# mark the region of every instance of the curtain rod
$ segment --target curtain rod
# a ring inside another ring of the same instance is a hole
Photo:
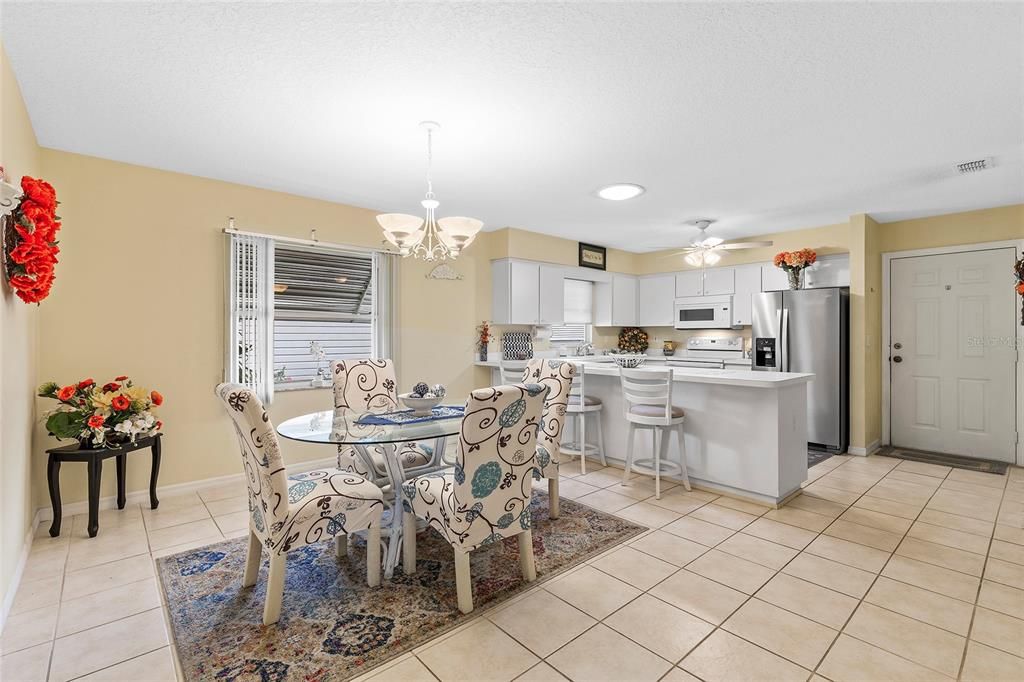
[[[312,229],[312,239],[305,239],[241,230],[233,227],[233,218],[229,220],[232,226],[223,229],[224,234],[268,238],[276,241],[311,246],[318,246],[343,250],[371,253],[382,253],[392,255],[400,255],[398,251],[381,248],[374,248],[344,244],[321,241],[315,238],[316,228]]]

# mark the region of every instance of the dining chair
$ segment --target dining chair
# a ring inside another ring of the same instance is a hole
[[[672,395],[674,383],[672,369],[657,370],[619,368],[624,408],[624,417],[629,424],[626,457],[622,485],[627,484],[631,470],[635,468],[641,473],[655,476],[655,498],[660,499],[660,480],[662,471],[682,477],[686,491],[691,490],[686,467],[685,436],[683,429],[685,414],[683,409],[673,404]],[[633,459],[635,436],[637,429],[651,429],[653,449],[651,458]],[[667,459],[668,441],[672,432],[676,433],[679,444],[680,459],[678,463]]]
[[[527,364],[522,377],[523,382],[540,384],[549,387],[545,400],[541,426],[539,430],[537,442],[537,452],[536,479],[547,479],[549,499],[549,518],[556,519],[560,514],[559,479],[559,467],[561,452],[561,439],[569,396],[576,370],[576,366],[572,362],[550,359],[531,359]]]
[[[383,497],[380,488],[360,476],[338,469],[322,469],[290,476],[286,474],[275,430],[263,405],[252,390],[241,385],[224,383],[215,388],[234,424],[241,451],[243,468],[248,488],[249,524],[248,554],[242,584],[246,588],[257,583],[263,548],[270,554],[269,574],[263,616],[265,626],[277,622],[280,616],[288,553],[323,540],[335,539],[337,557],[347,554],[347,535],[366,529],[367,584],[373,588],[380,584]]]
[[[407,576],[416,573],[416,522],[421,517],[453,546],[458,607],[462,613],[471,613],[473,606],[470,567],[470,551],[518,535],[519,561],[523,580],[530,582],[536,579],[531,527],[531,509],[532,481],[536,459],[536,444],[547,388],[539,384],[516,384],[477,389],[470,394],[460,429],[456,463],[452,468],[415,477],[403,482],[403,570]]]
[[[586,474],[586,463],[587,453],[599,455],[602,466],[607,466],[603,435],[602,413],[603,405],[601,399],[585,393],[586,365],[581,364],[574,378],[568,399],[566,421],[572,423],[574,441],[561,445],[561,453],[580,457],[581,474]],[[593,416],[597,431],[595,439],[596,443],[587,444],[587,416]]]
[[[349,409],[360,412],[373,411],[395,411],[401,409],[398,398],[397,381],[393,361],[389,359],[332,360],[331,367],[335,409]],[[338,467],[380,483],[388,481],[383,454],[377,447],[366,447],[365,451],[372,461],[372,472],[369,464],[352,445],[344,444],[338,446]],[[399,456],[403,468],[414,469],[427,466],[433,462],[434,448],[417,442],[407,442],[400,445]]]

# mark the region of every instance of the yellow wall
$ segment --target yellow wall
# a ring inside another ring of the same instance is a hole
[[[20,557],[22,547],[33,518],[33,506],[30,491],[30,463],[33,451],[31,440],[35,382],[35,339],[37,324],[37,306],[22,303],[5,283],[0,285],[0,604],[5,603]],[[15,78],[9,66],[6,54],[0,45],[0,164],[5,166],[10,182],[17,185],[23,175],[40,176],[40,151]]]
[[[850,218],[851,252],[850,313],[850,446],[863,450],[879,441],[881,434],[880,349],[881,343],[881,259],[879,247],[879,225],[868,216],[861,214]]]
[[[880,229],[880,251],[887,252],[942,247],[962,244],[1024,239],[1024,204],[1015,205],[894,222],[883,224]]]
[[[166,434],[160,484],[167,485],[240,472],[237,447],[221,406],[214,400],[213,387],[224,378],[226,241],[222,231],[230,214],[240,229],[307,239],[314,226],[321,241],[375,247],[382,242],[375,211],[51,150],[42,151],[46,173],[61,194],[64,225],[60,279],[40,312],[39,379],[65,383],[88,375],[102,381],[123,373],[166,395],[161,412]],[[484,233],[453,266],[465,277],[459,281],[427,280],[431,265],[407,259],[400,264],[400,339],[396,361],[402,386],[419,379],[447,384],[454,395],[465,394],[474,385],[473,330],[490,306],[489,233]],[[331,407],[330,389],[278,392],[270,411],[275,420]],[[85,499],[84,467],[68,467],[62,473],[62,491],[65,503]],[[287,442],[284,447],[286,463],[332,457],[332,448]],[[149,469],[144,457],[129,462],[129,490],[144,489]],[[36,467],[35,503],[45,505],[47,496],[42,467]],[[114,494],[114,476],[108,471],[102,495]],[[40,425],[36,432],[40,448],[52,442]],[[39,411],[51,408],[52,401],[38,400]]]

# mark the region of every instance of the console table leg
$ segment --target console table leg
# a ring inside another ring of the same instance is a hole
[[[88,533],[89,537],[95,537],[98,532],[98,514],[100,485],[102,472],[102,461],[97,457],[91,457],[88,462],[88,502],[89,510]]]
[[[126,468],[127,455],[123,454],[116,457],[117,491],[117,503],[118,509],[123,510],[126,504],[126,494],[125,490]]]
[[[158,435],[151,446],[152,454],[152,462],[149,493],[150,491],[151,509],[158,509],[159,501],[156,494],[156,488],[160,465],[161,455],[161,440]]]
[[[48,460],[48,482],[49,492],[53,513],[53,519],[49,531],[50,537],[56,537],[60,535],[62,516],[62,509],[59,485],[59,475],[61,464],[60,460],[53,454],[50,454]]]

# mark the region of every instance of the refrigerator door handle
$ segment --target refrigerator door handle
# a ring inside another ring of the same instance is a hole
[[[781,313],[780,330],[780,346],[781,344],[780,353],[781,371],[786,372],[790,371],[788,340],[788,325],[789,313],[788,309],[783,309]]]

